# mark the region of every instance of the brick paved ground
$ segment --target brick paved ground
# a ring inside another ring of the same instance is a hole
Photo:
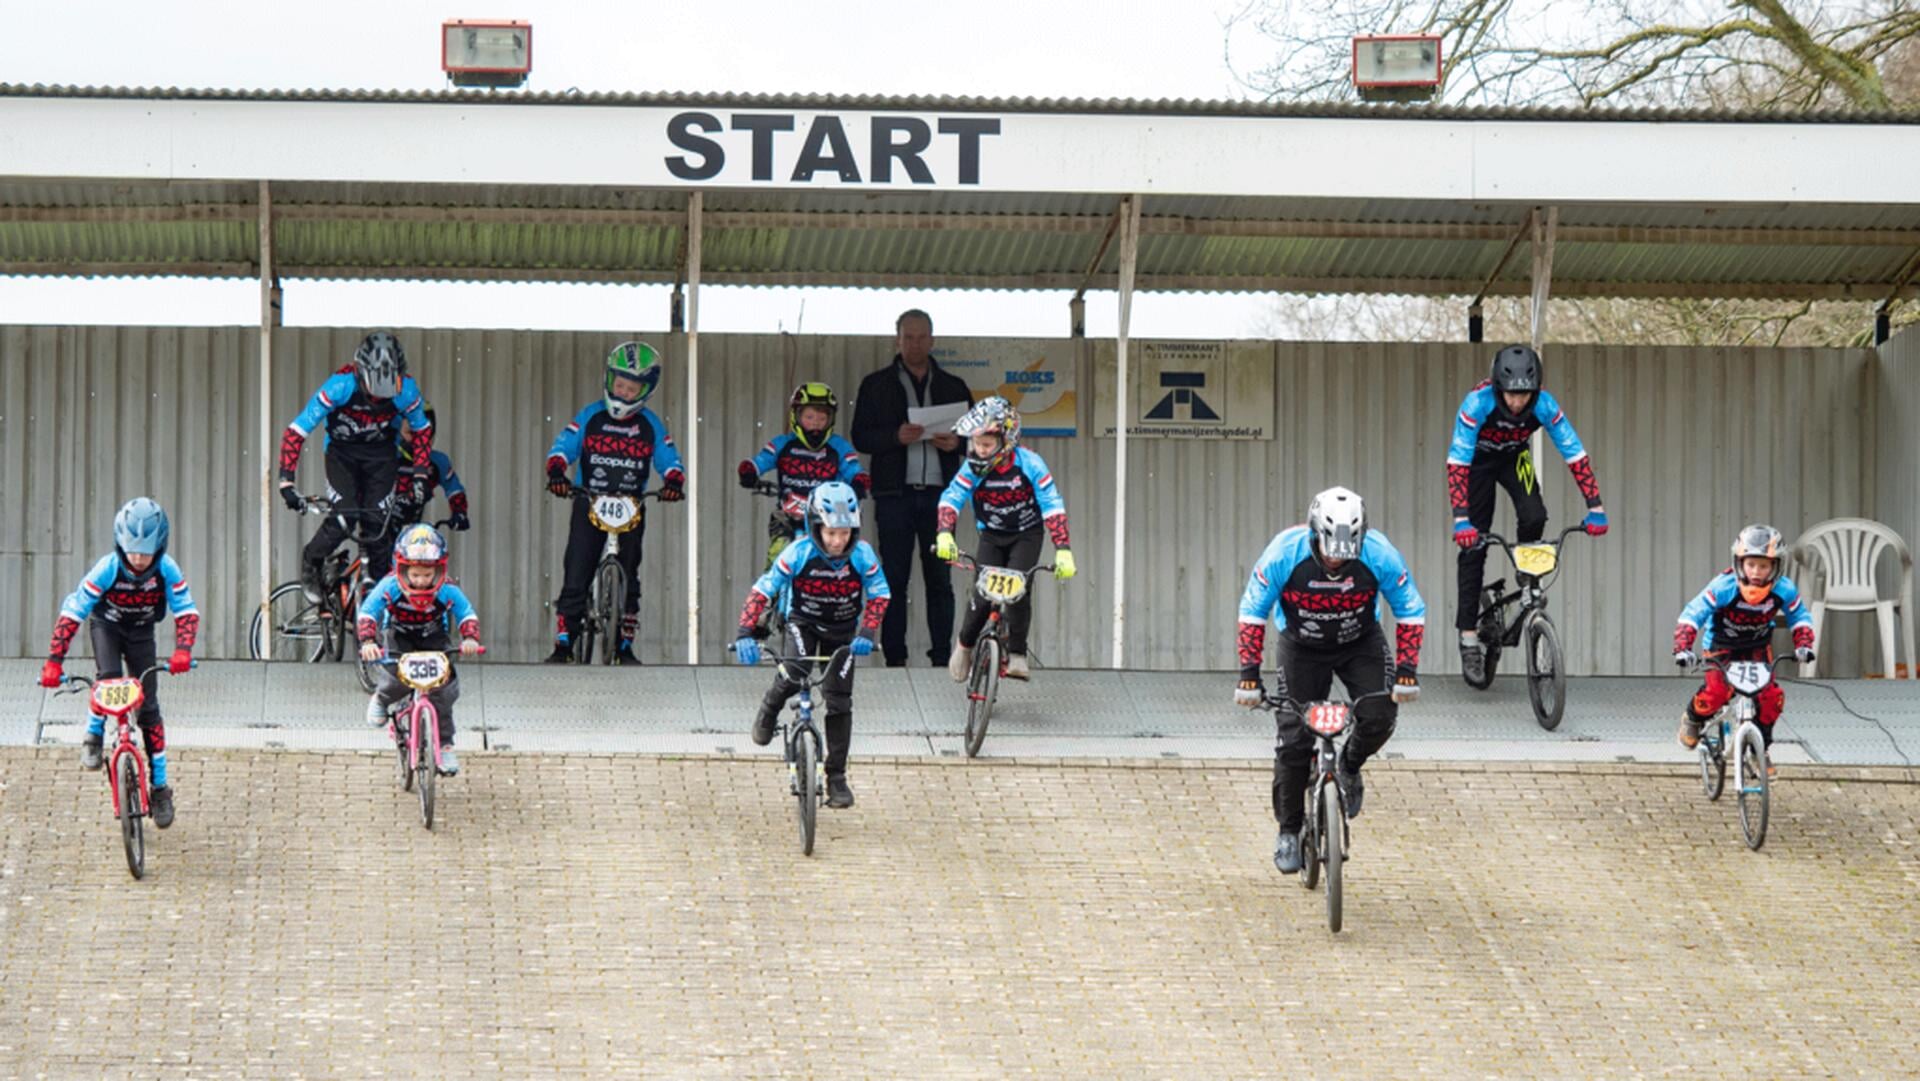
[[[818,856],[800,858],[776,767],[766,760],[473,754],[443,797],[444,829],[426,834],[383,759],[369,755],[185,750],[177,763],[181,821],[152,841],[147,882],[127,878],[100,778],[79,772],[70,748],[0,750],[0,1077],[393,1078],[437,1077],[1242,1078],[1303,1070],[1308,1076],[1893,1076],[1917,1069],[1912,1007],[1920,997],[1920,784],[1853,781],[1859,771],[1783,778],[1772,840],[1759,856],[1743,849],[1731,805],[1706,805],[1686,777],[1654,767],[1464,768],[1381,762],[1357,829],[1346,933],[1327,935],[1320,898],[1270,869],[1265,772],[1243,766],[856,762],[859,808],[824,815]]]

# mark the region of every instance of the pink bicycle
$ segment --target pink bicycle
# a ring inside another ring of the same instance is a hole
[[[424,827],[432,830],[435,811],[435,780],[441,773],[438,711],[429,697],[430,692],[445,684],[452,674],[452,663],[447,653],[435,651],[408,652],[379,662],[391,666],[396,677],[413,692],[399,709],[388,714],[388,732],[396,748],[399,779],[404,791],[417,791]]]
[[[108,753],[106,773],[115,816],[119,819],[129,872],[138,880],[144,876],[144,834],[141,820],[150,814],[150,777],[147,760],[133,734],[133,718],[144,701],[144,681],[147,676],[166,671],[166,664],[157,664],[136,677],[115,677],[94,680],[80,675],[65,675],[63,687],[55,695],[75,693],[82,688],[91,688],[90,698],[94,709],[115,722],[115,742]]]

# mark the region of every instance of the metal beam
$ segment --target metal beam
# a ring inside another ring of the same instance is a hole
[[[1479,279],[1339,276],[1160,274],[1136,274],[1137,291],[1344,293],[1471,297],[1484,285]],[[725,271],[705,273],[704,282],[717,285],[877,288],[954,288],[1074,290],[1085,280],[1079,271],[1014,274]],[[1566,297],[1699,298],[1879,301],[1888,297],[1888,282],[1644,282],[1555,280],[1553,294]],[[579,282],[672,285],[673,268],[564,270],[549,268],[312,265],[280,262],[277,268],[280,279]],[[254,278],[259,270],[256,262],[135,262],[85,263],[0,259],[0,275],[87,277],[179,277]],[[1486,296],[1525,296],[1531,291],[1526,279],[1502,279],[1487,286]],[[1117,273],[1095,274],[1088,289],[1117,289]],[[1899,290],[1901,299],[1920,297],[1920,283],[1910,281]]]
[[[1530,324],[1531,343],[1537,353],[1542,348],[1547,331],[1548,303],[1551,292],[1551,277],[1559,213],[1557,206],[1534,210],[1531,223]]]
[[[260,477],[258,494],[259,618],[261,627],[271,627],[270,597],[272,589],[271,514],[275,501],[275,477],[278,459],[274,444],[272,404],[272,349],[274,328],[278,322],[275,303],[277,288],[273,267],[273,213],[270,182],[261,179],[258,183],[257,225],[260,320],[258,345],[259,421],[257,465]],[[271,649],[265,651],[265,659],[270,659]]]
[[[687,313],[686,328],[687,412],[683,427],[685,452],[687,540],[687,664],[699,664],[700,606],[700,572],[698,522],[698,492],[702,470],[698,458],[700,445],[699,350],[699,292],[701,281],[703,192],[696,190],[689,195],[686,216],[686,249]]]
[[[705,226],[714,230],[809,230],[1025,232],[1087,234],[1108,232],[1114,226],[1111,216],[1075,214],[751,211],[707,212]],[[312,221],[634,227],[673,229],[684,227],[684,215],[674,210],[594,208],[463,206],[385,206],[339,203],[279,204],[274,213],[280,222]],[[1206,218],[1166,215],[1142,218],[1140,235],[1290,239],[1416,240],[1497,242],[1509,238],[1512,228],[1504,222],[1399,222]],[[1878,247],[1920,247],[1920,229],[1810,228],[1616,225],[1562,225],[1559,242],[1589,244]],[[173,206],[0,206],[0,223],[68,224],[251,222],[256,208],[250,203],[196,203]]]
[[[1112,644],[1111,667],[1121,669],[1124,664],[1126,613],[1126,544],[1130,378],[1128,351],[1132,302],[1135,286],[1141,213],[1141,195],[1127,196],[1120,207],[1124,216],[1120,231],[1121,244],[1118,289],[1118,325],[1116,339],[1116,426],[1113,566],[1110,573],[1113,586]]]

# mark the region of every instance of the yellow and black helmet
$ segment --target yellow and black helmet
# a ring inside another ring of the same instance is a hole
[[[803,446],[811,450],[816,450],[825,445],[833,433],[837,410],[837,399],[832,388],[827,384],[820,382],[807,382],[796,387],[789,401],[789,425],[794,436]],[[809,433],[800,424],[798,415],[800,410],[806,407],[823,408],[828,414],[828,425],[819,433]]]

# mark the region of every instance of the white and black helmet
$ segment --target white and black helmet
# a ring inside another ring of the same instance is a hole
[[[1359,557],[1367,527],[1363,501],[1358,494],[1344,487],[1332,487],[1314,496],[1308,511],[1308,525],[1321,557],[1345,561]]]
[[[392,334],[382,331],[367,334],[354,355],[354,366],[362,386],[369,397],[377,399],[390,399],[397,396],[407,372],[404,352],[398,340]]]

